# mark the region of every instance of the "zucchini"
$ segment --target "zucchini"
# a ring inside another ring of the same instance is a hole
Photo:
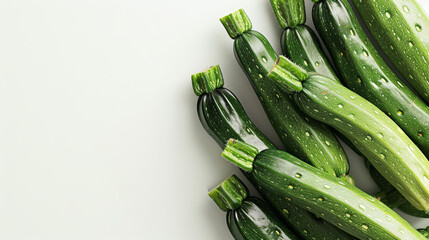
[[[227,212],[227,224],[230,231],[234,238],[240,240],[297,240],[299,239],[281,220],[267,203],[260,199],[255,197],[249,197],[249,191],[242,181],[237,177],[234,174],[209,193],[209,195],[219,207],[222,210]]]
[[[223,88],[224,81],[219,64],[205,71],[192,75],[192,81],[194,92],[198,97],[197,110],[200,121],[206,131],[218,144],[223,149],[230,138],[236,138],[252,144],[260,149],[275,148],[274,144],[255,126],[246,113],[240,102],[230,90]]]
[[[273,68],[269,75],[272,80],[294,94],[294,98],[299,107],[308,115],[333,127],[348,138],[357,148],[388,181],[415,207],[420,210],[429,211],[429,162],[423,154],[409,138],[391,119],[375,106],[360,96],[335,81],[319,74],[307,72],[286,58],[280,57]]]
[[[429,70],[428,66],[429,56],[429,22],[428,18],[417,2],[416,0],[385,0],[381,1],[363,0],[353,0],[354,5],[376,41],[389,59],[395,66],[401,74],[421,96],[424,99],[429,103]]]
[[[273,10],[280,25],[284,30],[281,36],[281,47],[283,55],[284,55],[309,72],[315,72],[340,82],[340,81],[334,69],[322,49],[320,42],[312,29],[304,24],[306,19],[305,10],[305,5],[303,0],[270,0]],[[340,133],[332,129],[331,129],[337,136],[358,154],[361,155],[357,149]]]
[[[397,76],[387,64],[366,35],[351,7],[347,0],[323,0],[318,2],[314,5],[313,12],[313,20],[316,28],[328,49],[346,87],[357,93],[375,105],[380,109],[399,125],[402,129],[426,155],[429,155],[429,138],[425,136],[427,129],[429,129],[429,107]]]
[[[334,176],[342,177],[348,174],[349,168],[347,156],[338,141],[327,126],[305,116],[294,104],[292,99],[281,89],[274,83],[268,79],[267,75],[278,56],[268,41],[261,33],[251,30],[252,25],[244,10],[241,9],[220,19],[230,37],[234,39],[234,52],[237,60],[249,79],[267,115],[277,134],[280,138],[286,150],[298,156],[313,165],[329,173]]]
[[[241,140],[258,147],[258,149],[275,149],[275,146],[270,141],[251,121],[239,101],[232,92],[225,88],[223,88],[224,80],[219,66],[214,66],[203,72],[192,75],[193,87],[195,94],[199,96],[198,103],[198,112],[199,118],[204,128],[211,136],[223,149],[230,138],[235,138]],[[256,188],[259,192],[277,211],[288,225],[292,227],[294,231],[304,239],[313,240],[326,240],[337,239],[344,240],[353,239],[350,235],[310,213],[288,202],[272,193]],[[253,184],[254,182],[249,174],[244,174]]]
[[[270,0],[271,5],[278,21],[281,27],[284,29],[281,35],[281,47],[283,55],[284,55],[306,70],[312,72],[317,72],[339,82],[340,81],[332,66],[323,51],[320,42],[312,29],[305,24],[306,18],[304,0]]]
[[[341,229],[360,239],[387,240],[408,239],[406,240],[425,239],[419,232],[392,210],[374,197],[370,196],[357,188],[314,167],[285,152],[279,150],[267,149],[258,153],[257,149],[250,145],[236,140],[230,140],[222,154],[227,159],[249,173],[260,186],[268,191],[274,192],[290,202],[308,210],[337,226]]]

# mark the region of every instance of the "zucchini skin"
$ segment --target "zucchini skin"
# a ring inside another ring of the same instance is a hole
[[[218,144],[221,148],[225,147],[227,141],[231,138],[235,138],[250,143],[259,149],[275,148],[274,144],[256,127],[250,119],[239,101],[231,91],[225,88],[216,88],[213,92],[204,94],[199,97],[197,105],[197,110],[200,121],[206,131]]]
[[[347,156],[336,138],[332,133],[328,127],[304,115],[293,102],[290,96],[284,92],[281,88],[271,81],[267,76],[277,57],[277,55],[268,40],[260,33],[252,30],[248,30],[234,40],[234,52],[238,62],[248,77],[267,115],[277,134],[280,138],[286,150],[315,166],[337,177],[348,174],[349,168]]]
[[[425,154],[429,156],[429,138],[426,137],[426,132],[429,127],[429,107],[405,85],[397,75],[390,68],[372,44],[360,25],[349,3],[345,0],[324,0],[315,4],[313,10],[313,20],[316,28],[328,49],[346,87],[357,93],[375,105],[385,113],[398,124]]]
[[[428,66],[429,56],[429,20],[419,5],[415,0],[385,0],[381,1],[363,0],[352,0],[363,20],[382,50],[399,71],[419,94],[425,101],[429,103],[429,70]]]
[[[291,155],[283,151],[267,149],[261,152],[255,157],[251,173],[256,182],[264,189],[276,193],[292,203],[318,215],[342,229],[360,239],[378,239],[382,240],[397,239],[426,239],[420,234],[413,227],[392,210],[376,199],[370,196],[353,186],[305,163]]]
[[[288,28],[283,31],[281,37],[281,43],[282,53],[287,57],[300,66],[306,70],[310,72],[316,72],[322,75],[326,76],[339,82],[340,81],[332,66],[323,51],[320,43],[317,37],[311,28],[305,25],[299,25],[294,28]]]
[[[234,210],[228,211],[227,216],[227,224],[230,231],[234,238],[240,240],[292,240],[296,240],[300,239],[294,235],[284,224],[278,216],[274,213],[269,205],[263,201],[255,197],[249,197],[243,201],[241,206]]]
[[[312,74],[308,79],[302,82],[303,90],[294,94],[294,98],[302,110],[308,115],[333,127],[348,138],[356,147],[372,164],[412,205],[421,210],[429,210],[429,163],[425,156],[395,123],[375,106],[360,96],[333,80],[329,81],[323,75]]]
[[[369,162],[366,164],[369,172],[372,178],[377,185],[384,191],[388,193],[385,199],[383,198],[379,199],[385,204],[393,209],[397,207],[399,209],[405,213],[417,217],[425,218],[429,218],[429,214],[422,210],[418,210],[403,198],[400,194]],[[394,203],[399,203],[399,205],[397,204],[390,205],[391,199],[394,199]]]
[[[197,104],[198,114],[201,122],[204,128],[207,132],[218,144],[223,149],[227,142],[231,137],[248,143],[256,147],[260,150],[269,149],[275,149],[274,144],[252,123],[241,104],[232,92],[225,88],[219,88],[210,93],[205,93],[200,96]],[[258,192],[272,205],[281,216],[284,221],[300,236],[304,239],[313,240],[329,240],[334,239],[345,240],[356,239],[329,223],[323,220],[318,218],[313,214],[296,206],[272,193],[257,188]],[[244,173],[247,178],[256,186],[255,182],[250,174]]]

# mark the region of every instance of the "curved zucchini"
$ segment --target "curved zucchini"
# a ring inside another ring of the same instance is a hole
[[[297,65],[282,56],[270,73],[269,77],[280,85],[294,94],[294,98],[299,107],[308,115],[333,127],[347,137],[365,156],[382,175],[414,206],[418,209],[428,211],[429,207],[429,163],[425,156],[398,126],[391,119],[375,106],[357,94],[338,83],[324,76],[313,73],[308,73]]]
[[[397,75],[392,71],[372,44],[362,28],[349,3],[345,0],[322,0],[315,4],[313,10],[313,20],[316,28],[328,49],[334,61],[341,76],[343,83],[350,89],[366,99],[375,105],[385,113],[401,127],[404,131],[426,155],[429,155],[429,138],[425,135],[428,128],[429,130],[429,107],[405,85]]]
[[[199,97],[197,110],[200,120],[204,128],[211,136],[223,149],[230,138],[235,138],[253,145],[262,150],[267,149],[275,149],[275,146],[270,141],[251,121],[239,101],[232,92],[223,87],[224,80],[219,66],[214,66],[203,72],[195,74],[192,77],[194,91]],[[257,188],[259,192],[277,211],[288,225],[292,227],[294,231],[304,239],[311,240],[329,240],[333,239],[346,240],[355,239],[348,234],[309,212],[297,207],[273,194]],[[249,174],[244,174],[250,181],[255,183]]]
[[[363,0],[352,0],[360,15],[382,50],[399,71],[419,94],[424,99],[429,103],[429,70],[428,66],[429,62],[429,20],[419,5],[415,0],[385,0],[381,1]]]
[[[280,219],[269,205],[262,200],[255,197],[248,197],[249,191],[242,181],[237,177],[234,174],[209,193],[209,196],[213,199],[220,209],[227,212],[227,224],[230,231],[235,239],[246,240],[297,240],[299,239]]]
[[[305,163],[284,151],[268,149],[258,153],[257,149],[240,141],[231,140],[222,154],[225,158],[249,172],[262,189],[276,193],[292,203],[304,208],[337,226],[341,229],[360,239],[369,239],[390,240],[405,239],[410,240],[425,239],[422,235],[396,213],[381,202],[353,186]]]
[[[243,10],[239,10],[220,19],[231,38],[234,38],[234,52],[237,60],[249,79],[255,91],[258,96],[267,115],[276,132],[280,138],[286,150],[308,162],[314,166],[324,170],[332,175],[339,177],[348,174],[349,168],[347,156],[338,141],[327,126],[307,117],[293,104],[293,100],[281,89],[274,83],[268,79],[267,75],[276,59],[277,55],[267,39],[260,33],[252,30],[251,22]]]

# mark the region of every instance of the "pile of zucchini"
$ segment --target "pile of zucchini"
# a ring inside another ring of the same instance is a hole
[[[397,208],[410,215],[429,218],[429,137],[429,20],[415,0],[351,0],[355,8],[384,54],[380,53],[367,36],[348,0],[313,0],[313,19],[316,29],[329,53],[330,58],[325,55],[322,46],[312,29],[305,25],[306,20],[304,0],[269,0],[280,25],[284,30],[281,36],[282,55],[278,55],[263,34],[252,29],[252,23],[244,10],[240,9],[220,19],[228,35],[233,39],[234,55],[248,78],[283,146],[279,149],[255,126],[234,94],[224,87],[224,80],[219,64],[191,76],[194,93],[198,96],[197,111],[202,126],[223,150],[222,156],[242,170],[243,174],[260,194],[261,198],[251,197],[245,184],[235,175],[225,181],[208,194],[219,208],[227,213],[227,227],[235,239],[315,239],[417,240],[429,238],[428,229],[415,229],[392,209]],[[339,142],[338,137],[363,157],[370,174],[382,191],[370,195],[355,187],[353,178],[349,174],[348,158]],[[386,61],[390,61],[401,75],[397,75]]]

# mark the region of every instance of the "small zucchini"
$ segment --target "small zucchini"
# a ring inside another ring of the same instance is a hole
[[[258,153],[256,148],[240,141],[230,140],[222,154],[227,159],[249,173],[262,189],[273,192],[294,204],[319,216],[359,239],[388,240],[405,239],[409,240],[426,239],[421,234],[395,212],[378,200],[355,187],[312,166],[283,151],[268,149]]]
[[[274,145],[251,121],[239,101],[230,90],[223,87],[224,80],[219,66],[214,66],[203,72],[192,75],[192,83],[195,94],[199,96],[197,109],[200,120],[204,128],[209,134],[219,145],[223,149],[230,138],[235,138],[258,147],[258,149],[275,149]],[[329,240],[333,239],[346,240],[354,239],[353,237],[329,223],[317,217],[313,214],[294,205],[272,193],[257,188],[260,194],[275,208],[282,218],[298,235],[307,240]],[[244,174],[253,184],[254,182],[249,174]]]
[[[284,57],[280,57],[268,76],[285,89],[294,94],[294,98],[298,106],[308,115],[333,127],[349,139],[355,146],[372,164],[410,203],[418,209],[428,211],[429,207],[429,162],[423,154],[402,130],[391,119],[375,106],[360,96],[333,80],[329,81],[327,77],[314,73],[309,73]]]
[[[230,232],[236,240],[297,240],[299,239],[281,220],[275,213],[273,209],[264,201],[255,197],[249,197],[249,190],[239,178],[233,175],[209,193],[209,195],[214,201],[220,209],[227,212],[227,224]]]
[[[267,76],[277,57],[277,55],[268,41],[261,33],[252,30],[252,24],[244,11],[241,9],[220,19],[230,37],[234,39],[234,52],[237,60],[249,79],[267,115],[277,134],[280,138],[286,150],[298,156],[313,165],[329,173],[334,176],[343,177],[348,174],[349,170],[348,160],[344,151],[335,136],[328,127],[323,124],[305,116],[293,102],[289,95],[287,94],[273,82],[269,80]]]
[[[317,30],[324,42],[341,76],[341,79],[346,87],[357,93],[375,105],[399,125],[402,129],[426,155],[429,155],[429,138],[425,136],[426,132],[429,128],[429,108],[424,101],[417,96],[413,92],[393,71],[387,64],[367,36],[347,0],[320,0],[314,5],[313,12],[313,20]],[[361,1],[383,5],[380,3],[385,1]]]
[[[420,95],[424,99],[429,103],[429,70],[428,66],[429,62],[429,19],[421,8],[416,0],[385,0],[381,1],[365,0],[352,0],[360,15],[382,50],[399,71]]]
[[[205,71],[192,75],[192,83],[194,92],[198,97],[197,110],[200,121],[206,131],[218,144],[223,149],[230,138],[235,138],[252,144],[258,147],[258,149],[275,148],[274,144],[255,126],[248,116],[240,102],[231,91],[223,87],[224,81],[219,64]]]

